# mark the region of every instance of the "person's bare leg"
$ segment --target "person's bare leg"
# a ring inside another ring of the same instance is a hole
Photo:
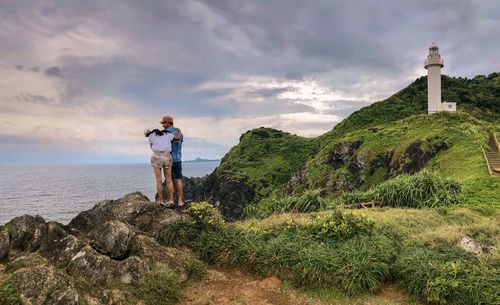
[[[166,182],[167,191],[168,193],[168,197],[167,204],[170,205],[174,203],[173,196],[173,184],[171,172],[171,166],[167,168],[164,168],[164,174]]]
[[[175,179],[175,184],[177,192],[178,200],[178,206],[181,207],[184,205],[183,198],[183,188],[182,179]]]
[[[162,177],[161,174],[161,168],[159,168],[153,167],[153,169],[156,181],[156,190],[159,197],[159,202],[162,203],[163,203],[164,198],[163,197]]]

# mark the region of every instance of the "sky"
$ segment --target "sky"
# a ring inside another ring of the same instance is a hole
[[[184,160],[197,158],[220,158],[235,144],[244,131],[262,126],[275,128],[306,137],[314,137],[330,130],[340,121],[356,110],[392,95],[426,73],[423,63],[433,40],[439,45],[445,64],[442,73],[453,76],[470,77],[500,71],[500,2],[496,0],[471,1],[467,0],[346,1],[342,0],[226,0],[165,0],[117,1],[95,0],[0,0],[0,163],[148,163],[150,152],[144,129],[161,128],[158,122],[163,115],[170,114],[185,136],[183,151]]]

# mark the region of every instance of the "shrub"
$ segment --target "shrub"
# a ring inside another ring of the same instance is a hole
[[[275,195],[260,201],[258,205],[251,205],[246,207],[244,213],[246,217],[263,218],[276,213],[294,212],[307,213],[320,211],[325,209],[327,202],[324,198],[321,197],[321,189],[313,190],[306,191],[300,195],[286,196],[281,196]]]
[[[395,264],[394,269],[397,277],[402,285],[412,294],[433,303],[444,304],[498,304],[500,300],[496,290],[500,281],[499,269],[482,267],[477,260],[455,248],[449,246],[438,248],[421,248],[415,247],[409,248],[400,255]]]
[[[217,229],[223,226],[224,220],[222,216],[218,210],[211,204],[207,202],[200,202],[196,203],[193,203],[188,207],[187,212],[195,221],[198,227],[202,229]]]
[[[135,298],[142,300],[148,305],[157,305],[174,304],[181,298],[181,287],[180,282],[174,274],[173,272],[163,267],[154,267],[139,284],[134,290],[133,294]]]
[[[157,240],[162,244],[168,246],[188,246],[190,242],[196,235],[198,231],[196,227],[196,223],[193,219],[187,218],[184,218],[174,221],[163,226],[160,230],[157,235]]]
[[[219,263],[242,268],[246,270],[264,275],[276,274],[298,286],[317,286],[322,287],[339,284],[343,290],[351,294],[356,294],[377,290],[388,276],[394,255],[394,248],[384,237],[362,237],[335,244],[325,243],[310,238],[306,231],[298,231],[284,230],[276,236],[259,236],[234,227],[228,227],[222,230],[202,232],[197,241],[196,245],[202,259],[210,263]]]
[[[373,200],[381,202],[386,206],[397,207],[404,207],[417,208],[446,206],[459,203],[463,201],[461,194],[461,187],[459,183],[453,180],[445,179],[430,171],[424,169],[419,173],[412,175],[402,175],[382,183],[367,192],[357,192],[350,194],[344,194],[345,203],[359,203]]]
[[[12,275],[2,283],[1,282],[0,289],[0,304],[4,305],[16,305],[21,304],[19,298],[17,287],[16,278],[14,275]]]
[[[395,246],[386,238],[379,235],[374,237],[361,237],[349,240],[344,243],[339,245],[336,255],[339,259],[340,268],[337,272],[340,287],[350,295],[354,295],[368,292],[372,293],[380,289],[384,281],[390,277],[391,265],[396,255]]]
[[[350,213],[345,213],[337,209],[333,212],[329,214],[316,216],[313,220],[305,225],[303,229],[305,230],[314,238],[321,241],[340,241],[349,239],[361,235],[370,235],[373,231],[374,223],[365,219],[364,217],[355,215]]]
[[[193,260],[188,260],[185,265],[185,268],[187,272],[189,279],[197,280],[201,279],[206,272],[206,265],[201,261],[197,259],[191,259]]]

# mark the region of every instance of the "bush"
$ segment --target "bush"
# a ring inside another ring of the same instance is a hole
[[[351,295],[355,295],[368,292],[372,293],[380,289],[382,285],[391,275],[391,265],[396,255],[395,246],[389,239],[381,236],[373,237],[362,237],[349,240],[338,247],[336,255],[340,261],[340,268],[337,272],[339,283],[342,289]]]
[[[430,171],[424,169],[419,173],[412,175],[402,175],[382,183],[367,192],[356,192],[349,194],[344,194],[345,203],[351,204],[364,202],[372,200],[382,202],[384,206],[417,208],[446,206],[459,203],[463,201],[461,194],[461,187],[459,183],[453,180],[445,179]]]
[[[187,212],[195,221],[197,225],[200,229],[217,229],[222,227],[224,223],[224,219],[218,210],[211,204],[207,202],[200,202],[196,203],[192,203],[187,209]]]
[[[246,207],[244,213],[246,217],[263,218],[276,213],[294,212],[307,213],[320,211],[325,209],[327,202],[324,198],[321,197],[321,189],[313,190],[306,191],[300,195],[288,196],[283,196],[283,197],[275,195],[269,198],[261,200],[258,205],[251,205]]]
[[[147,305],[163,305],[174,304],[181,298],[181,287],[180,282],[174,274],[173,272],[163,267],[154,267],[139,284],[134,290],[133,293],[134,297],[140,300],[144,300]]]
[[[477,260],[452,247],[448,246],[439,248],[421,248],[415,247],[409,248],[400,255],[394,266],[396,275],[400,282],[410,293],[427,301],[439,304],[500,304],[500,298],[496,290],[500,281],[500,274],[497,269],[481,266]]]
[[[344,213],[337,209],[333,212],[329,214],[316,216],[313,220],[304,226],[303,230],[306,230],[309,235],[318,240],[323,241],[338,241],[347,240],[359,235],[369,235],[373,233],[374,223],[365,219],[364,217],[355,215],[350,213]]]
[[[16,305],[21,304],[19,298],[17,287],[16,278],[14,275],[12,275],[2,283],[1,282],[0,289],[0,304],[5,305]]]
[[[324,287],[339,284],[343,290],[351,294],[356,294],[377,290],[388,276],[394,255],[394,247],[384,237],[362,237],[335,244],[325,243],[312,239],[306,231],[298,231],[284,230],[276,236],[263,236],[255,235],[233,227],[228,227],[224,230],[203,232],[199,237],[196,245],[202,259],[212,264],[219,263],[237,267],[264,275],[276,274],[298,286],[315,286]]]
[[[174,221],[163,226],[160,230],[157,235],[157,239],[162,245],[169,246],[188,246],[191,240],[196,236],[198,231],[196,227],[196,223],[194,220],[187,218],[184,218]]]
[[[202,261],[195,259],[193,259],[186,262],[185,266],[189,279],[197,280],[201,279],[206,272],[206,266]]]

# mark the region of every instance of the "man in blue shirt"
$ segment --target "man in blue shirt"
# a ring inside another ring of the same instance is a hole
[[[171,153],[173,161],[172,170],[172,176],[176,190],[177,190],[178,207],[184,207],[183,196],[183,190],[182,177],[183,179],[182,170],[182,150],[183,136],[181,132],[181,136],[180,140],[175,140],[171,141]],[[168,132],[174,134],[174,136],[178,134],[179,130],[174,127],[173,117],[167,115],[162,118],[161,122],[164,129]]]

